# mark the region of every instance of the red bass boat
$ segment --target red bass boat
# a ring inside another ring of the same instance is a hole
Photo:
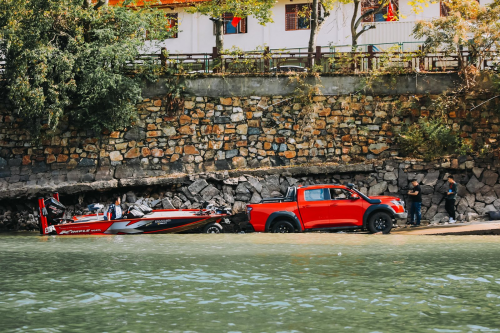
[[[217,208],[212,205],[208,205],[203,209],[169,209],[155,210],[143,205],[136,205],[130,208],[121,219],[109,220],[105,213],[98,214],[104,206],[99,204],[89,205],[89,210],[95,214],[75,216],[71,219],[63,219],[66,207],[59,202],[59,194],[55,193],[51,199],[39,198],[40,231],[41,235],[88,235],[131,234],[170,233],[176,233],[195,230],[205,233],[222,233],[221,222],[229,223],[228,217],[231,212],[226,208]]]

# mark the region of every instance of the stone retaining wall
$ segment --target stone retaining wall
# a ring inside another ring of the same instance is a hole
[[[220,205],[232,207],[233,213],[243,213],[247,203],[257,203],[264,197],[280,196],[286,193],[287,186],[329,183],[353,183],[364,193],[370,195],[391,195],[398,196],[408,201],[407,194],[410,180],[416,179],[420,182],[423,194],[422,213],[424,219],[436,223],[448,219],[444,207],[444,197],[448,187],[446,180],[448,174],[454,175],[458,183],[458,193],[456,204],[459,219],[468,221],[484,217],[487,212],[500,210],[500,187],[498,170],[491,168],[491,161],[483,161],[465,157],[460,159],[444,159],[438,162],[429,163],[413,160],[394,159],[364,164],[341,165],[325,164],[317,166],[272,168],[248,171],[214,172],[179,176],[174,182],[130,188],[119,188],[112,191],[103,192],[91,191],[74,195],[61,195],[61,201],[69,207],[69,215],[83,213],[87,204],[100,202],[108,204],[112,202],[112,195],[122,195],[124,208],[130,204],[139,201],[155,208],[198,208],[205,201]],[[36,199],[3,201],[0,205],[0,230],[23,230],[37,229]],[[227,229],[231,231],[245,230],[245,220],[240,218]]]
[[[192,174],[225,170],[235,170],[320,163],[351,163],[390,158],[400,155],[396,137],[401,127],[433,112],[425,103],[416,105],[407,95],[391,96],[316,96],[314,109],[310,112],[301,104],[293,103],[290,98],[281,96],[263,97],[256,96],[215,98],[193,97],[186,100],[180,114],[170,116],[165,109],[165,100],[161,97],[146,99],[137,106],[139,114],[135,125],[124,130],[98,135],[89,131],[77,131],[71,124],[63,123],[53,136],[36,145],[30,143],[30,134],[23,127],[22,121],[13,116],[7,104],[0,105],[0,198],[30,197],[56,190],[64,193],[161,183],[163,178],[182,173]],[[476,109],[470,113],[460,109],[449,113],[449,122],[467,141],[480,145],[487,144],[493,149],[498,148],[499,119],[497,115]],[[467,103],[477,105],[483,100],[469,99]],[[434,97],[421,95],[420,100]]]

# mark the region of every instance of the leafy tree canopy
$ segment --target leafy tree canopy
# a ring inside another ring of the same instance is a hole
[[[211,0],[213,1],[200,2],[195,6],[187,8],[187,11],[191,13],[198,13],[215,18],[219,18],[225,13],[232,13],[235,17],[239,17],[243,18],[251,15],[257,19],[261,25],[272,22],[272,12],[271,10],[276,3],[276,0]]]
[[[79,0],[0,0],[0,52],[6,60],[5,82],[6,86],[5,92],[15,109],[15,113],[25,119],[25,124],[36,138],[42,128],[55,130],[60,120],[67,117],[72,125],[100,131],[104,129],[112,130],[129,125],[135,114],[135,105],[141,98],[141,81],[145,76],[136,70],[134,76],[129,75],[135,60],[144,44],[147,29],[150,38],[162,40],[172,33],[166,17],[157,15],[158,11],[148,6],[130,9],[131,0],[116,6],[107,6],[107,1]],[[151,79],[151,67],[147,74]]]

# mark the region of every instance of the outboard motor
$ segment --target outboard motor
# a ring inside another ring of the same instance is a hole
[[[63,219],[64,214],[66,210],[66,207],[56,199],[54,198],[48,198],[50,199],[45,199],[46,219],[47,218],[48,225],[52,225],[59,224],[60,220]]]

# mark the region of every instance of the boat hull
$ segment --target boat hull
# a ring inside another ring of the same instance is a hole
[[[91,215],[75,216],[73,222],[50,226],[49,234],[62,235],[87,235],[134,234],[169,233],[178,233],[196,229],[201,229],[206,225],[210,223],[219,222],[228,215],[206,214],[208,213],[200,214],[200,210],[157,210],[140,218],[130,218],[108,221],[102,216]]]

